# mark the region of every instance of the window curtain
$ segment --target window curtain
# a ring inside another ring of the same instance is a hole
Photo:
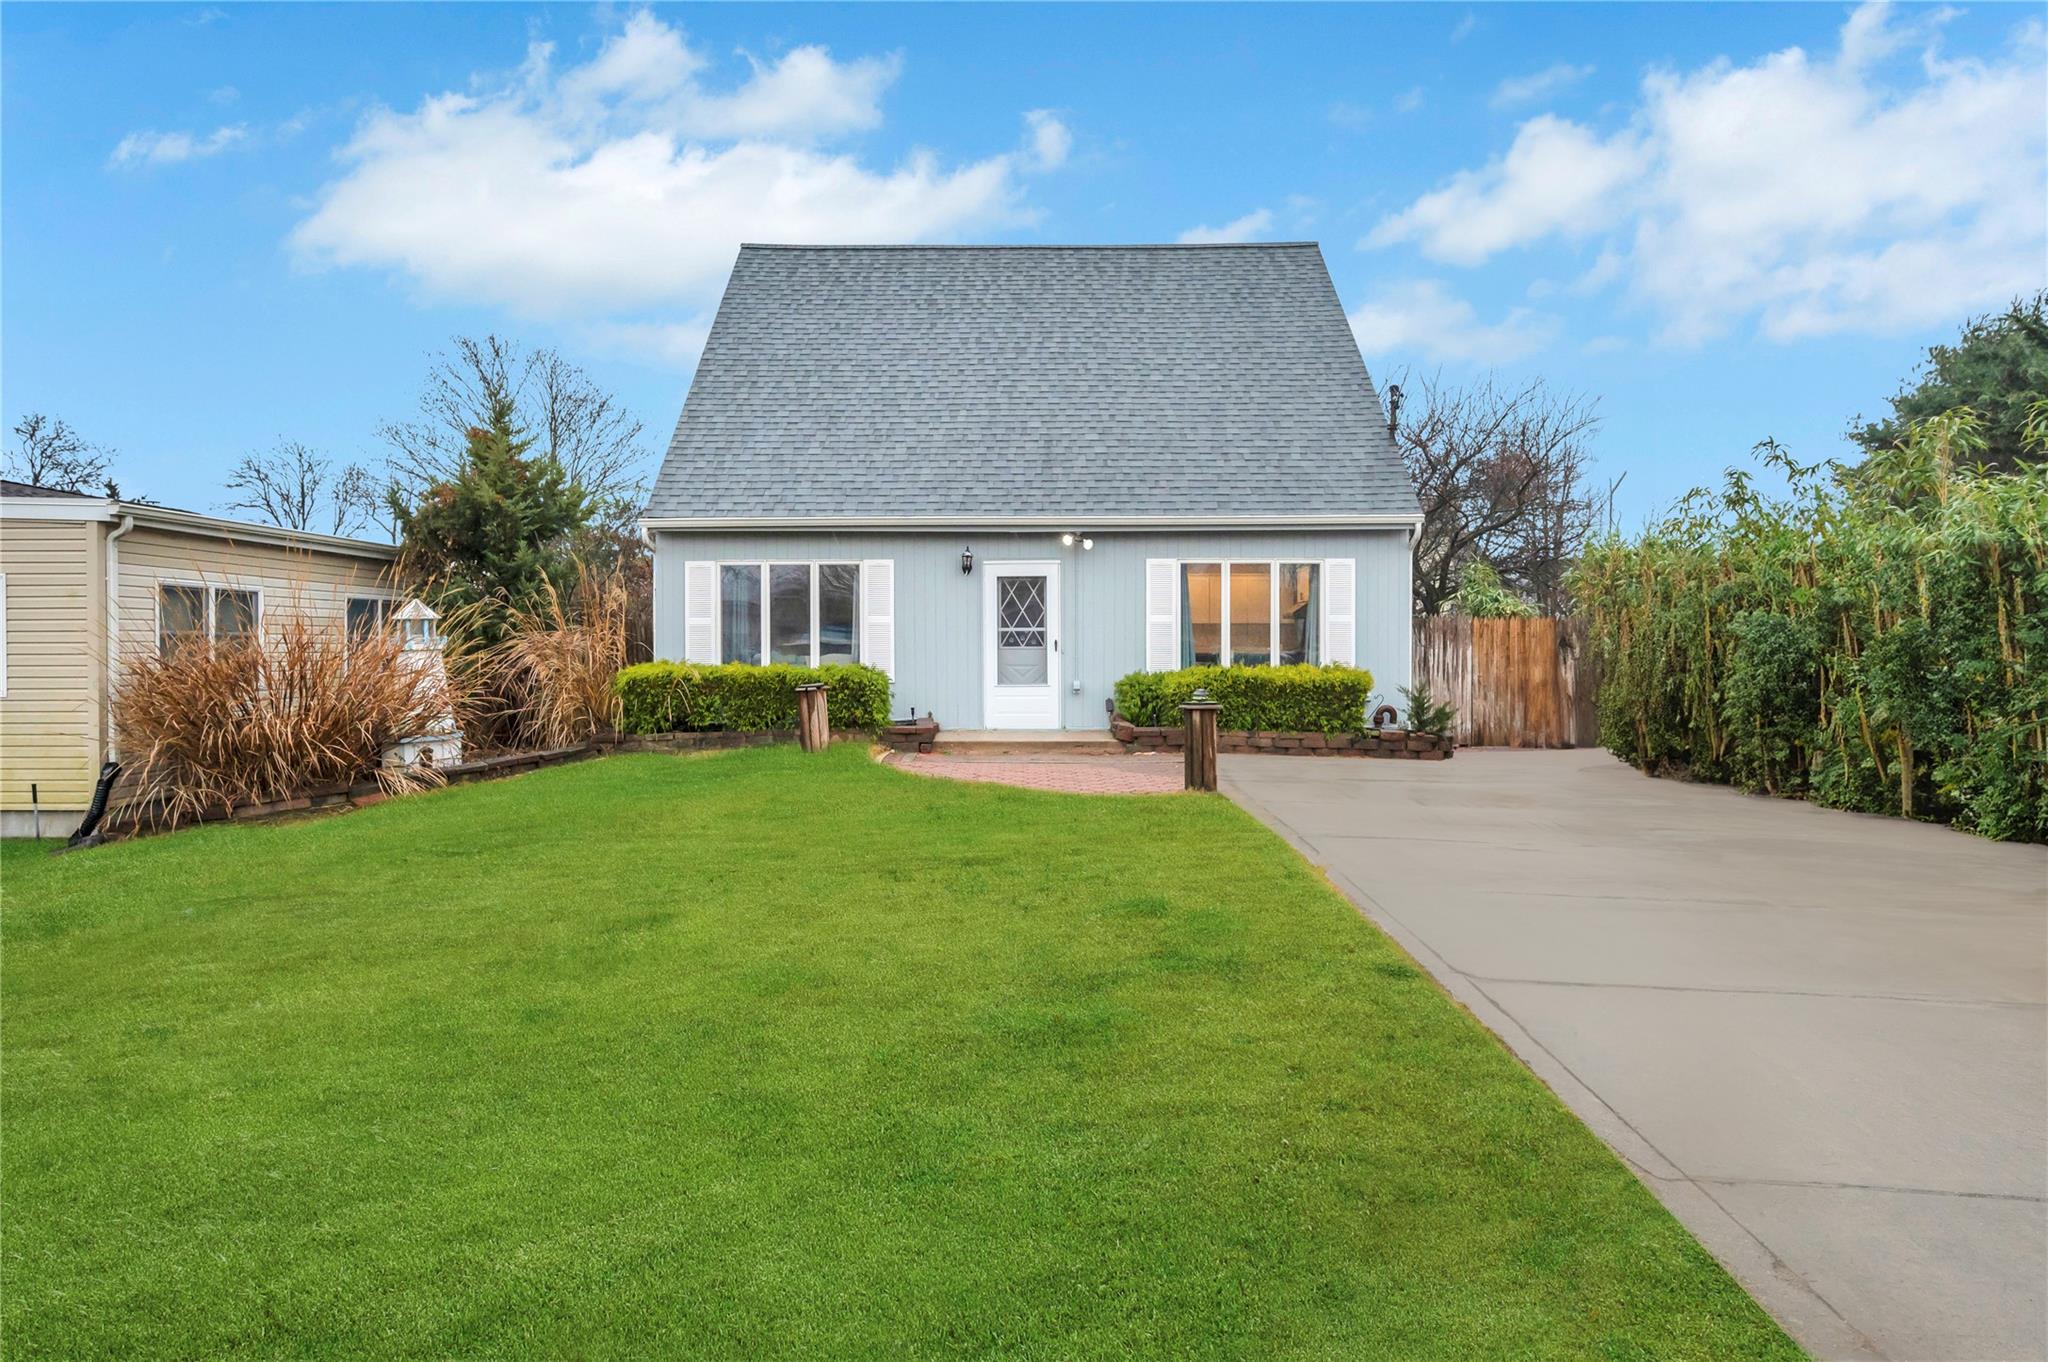
[[[723,648],[721,660],[727,663],[757,664],[761,662],[761,571],[757,565],[727,565],[722,567],[720,599]]]
[[[1322,658],[1320,583],[1320,573],[1316,565],[1306,565],[1303,570],[1308,579],[1302,629],[1304,663],[1320,665]]]
[[[1180,665],[1185,668],[1194,665],[1194,641],[1191,597],[1187,567],[1183,564],[1179,573],[1180,606],[1179,610],[1180,650]]]
[[[1317,664],[1321,661],[1320,582],[1319,565],[1311,563],[1285,563],[1281,565],[1279,654],[1282,664],[1297,663]]]

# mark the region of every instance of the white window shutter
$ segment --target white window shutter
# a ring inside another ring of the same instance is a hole
[[[711,561],[689,561],[684,564],[684,613],[685,617],[684,660],[693,663],[716,664],[720,658],[717,619],[717,564]]]
[[[1178,562],[1174,559],[1147,559],[1145,577],[1145,655],[1147,671],[1168,671],[1177,669],[1180,663],[1178,619]]]
[[[1355,665],[1356,603],[1355,558],[1325,559],[1324,608],[1324,664]]]
[[[861,661],[894,678],[893,560],[864,560],[861,564],[861,588],[863,600]]]

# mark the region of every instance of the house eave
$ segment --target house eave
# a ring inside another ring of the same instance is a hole
[[[1402,529],[1414,534],[1422,523],[1421,514],[1320,513],[1316,514],[1189,515],[1069,514],[1050,515],[780,516],[643,517],[640,523],[644,531],[814,530],[821,531],[874,530],[1028,530],[1069,531],[1226,529]]]
[[[84,522],[109,522],[131,515],[138,525],[228,540],[255,543],[389,561],[397,558],[398,546],[281,527],[260,525],[143,503],[101,498],[0,498],[0,519]]]

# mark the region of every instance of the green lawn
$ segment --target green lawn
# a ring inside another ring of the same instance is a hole
[[[1277,839],[1218,797],[1082,799],[906,777],[845,746],[820,758],[775,748],[708,757],[623,756],[289,825],[211,828],[56,858],[10,844],[2,861],[0,1342],[7,1356],[390,1356],[1720,1358],[1797,1355],[1776,1327],[1555,1098]]]

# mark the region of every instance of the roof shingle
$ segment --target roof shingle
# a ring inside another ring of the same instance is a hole
[[[647,510],[649,518],[932,516],[1414,515],[1418,506],[1318,247],[1301,243],[1216,246],[1050,247],[741,247]]]

